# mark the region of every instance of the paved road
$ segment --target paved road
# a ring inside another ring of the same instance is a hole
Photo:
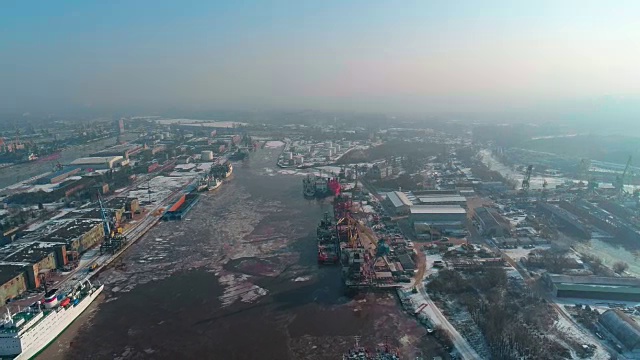
[[[467,341],[448,320],[442,313],[428,295],[422,282],[418,284],[417,289],[422,296],[427,306],[423,308],[422,312],[426,314],[434,325],[439,326],[449,332],[451,340],[463,359],[475,360],[482,359],[479,355],[471,346]]]

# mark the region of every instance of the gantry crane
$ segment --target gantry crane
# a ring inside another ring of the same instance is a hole
[[[530,186],[530,182],[532,174],[533,167],[532,165],[528,165],[525,173],[525,177],[523,178],[521,187],[522,191],[526,192],[529,190]]]
[[[616,177],[614,186],[615,186],[617,196],[622,197],[624,194],[624,182],[628,172],[630,166],[632,161],[632,156],[630,155],[627,162],[623,172],[622,174]]]

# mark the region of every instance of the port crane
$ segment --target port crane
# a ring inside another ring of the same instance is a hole
[[[615,186],[617,196],[621,197],[624,196],[624,181],[628,173],[628,171],[632,161],[632,156],[630,155],[627,161],[626,165],[622,174],[616,177],[614,186]]]
[[[98,202],[100,209],[101,216],[103,225],[104,235],[104,239],[100,246],[100,252],[103,253],[107,251],[114,253],[121,248],[126,241],[126,237],[121,232],[121,228],[119,228],[111,218],[111,217],[107,210],[104,206],[103,199],[98,191]]]
[[[523,177],[521,188],[523,192],[527,192],[529,190],[530,186],[530,182],[532,174],[533,167],[532,165],[528,165],[526,170],[524,178]]]

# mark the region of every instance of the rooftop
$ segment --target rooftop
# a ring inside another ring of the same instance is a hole
[[[123,159],[123,157],[121,156],[107,156],[103,157],[90,157],[78,158],[72,161],[70,165],[81,165],[100,164],[104,164],[113,161]]]
[[[413,204],[412,203],[409,199],[405,193],[398,191],[393,191],[395,192],[391,192],[387,193],[387,196],[389,200],[390,200],[394,207],[406,206],[410,206]]]
[[[24,263],[34,264],[40,261],[50,255],[54,250],[54,246],[57,244],[35,242],[17,251],[2,260],[7,262]]]
[[[548,277],[556,286],[560,284],[572,284],[616,286],[623,286],[640,288],[640,279],[631,277],[614,277],[592,276],[575,276],[551,274],[547,274]]]
[[[24,266],[20,265],[2,264],[0,264],[0,284],[4,284],[9,281],[25,270]]]
[[[421,203],[434,203],[455,202],[466,202],[466,198],[462,196],[458,195],[447,195],[443,196],[419,196],[418,198]]]
[[[411,214],[466,214],[466,210],[458,205],[415,205],[410,207]]]
[[[636,294],[640,294],[640,288],[631,286],[611,285],[587,284],[563,283],[556,283],[555,286],[560,291],[577,291],[592,292],[615,293]]]
[[[74,219],[62,226],[62,227],[40,239],[41,242],[67,243],[85,234],[96,226],[101,226],[101,220],[93,219]]]

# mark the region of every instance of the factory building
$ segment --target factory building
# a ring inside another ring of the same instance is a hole
[[[550,217],[559,225],[559,229],[580,238],[587,239],[591,238],[591,234],[587,227],[581,222],[577,216],[564,209],[552,204],[544,203],[539,203],[538,206],[541,212],[547,216]]]
[[[395,191],[387,193],[386,198],[386,205],[391,209],[394,214],[399,215],[408,214],[410,211],[410,207],[413,205],[405,193],[398,191]]]
[[[69,167],[71,168],[66,168],[52,173],[46,176],[37,179],[35,184],[54,184],[59,183],[72,176],[80,172],[81,169],[78,167]]]
[[[555,275],[546,273],[543,279],[551,289],[554,296],[558,297],[573,298],[581,298],[624,301],[640,301],[640,279],[633,278],[617,277],[580,276]]]
[[[55,231],[43,237],[38,241],[42,242],[64,244],[67,251],[71,251],[81,253],[101,242],[104,237],[104,231],[102,221],[97,219],[73,219]]]
[[[25,267],[21,265],[9,264],[0,264],[0,305],[4,305],[10,300],[24,293],[27,289],[27,285]]]
[[[3,259],[4,263],[25,264],[24,268],[26,272],[26,280],[29,288],[38,288],[41,284],[40,274],[43,274],[50,270],[56,269],[59,266],[56,260],[58,249],[65,247],[61,244],[35,242],[28,245],[11,254]]]
[[[137,154],[145,150],[145,146],[137,144],[121,144],[90,154],[91,157],[109,157],[120,156],[127,160],[129,159],[129,157]]]
[[[465,209],[457,205],[436,206],[426,205],[415,205],[410,207],[410,214],[409,218],[414,227],[417,235],[423,235],[427,233],[432,234],[432,229],[435,229],[442,234],[459,235],[465,235],[466,221],[467,214]]]
[[[419,204],[424,205],[455,205],[463,207],[466,207],[466,198],[459,195],[448,194],[446,195],[419,195],[418,200]]]
[[[493,209],[483,207],[475,208],[474,218],[480,226],[482,235],[490,237],[503,237],[508,236],[511,232],[511,223],[499,214]]]
[[[92,157],[78,158],[71,162],[71,165],[79,167],[85,170],[99,170],[112,169],[121,166],[125,165],[127,163],[123,156],[106,156],[104,157]]]
[[[606,311],[599,317],[598,322],[612,334],[621,343],[622,343],[627,350],[632,352],[635,356],[633,358],[640,354],[640,326],[632,319],[628,315],[617,309],[610,309]]]

